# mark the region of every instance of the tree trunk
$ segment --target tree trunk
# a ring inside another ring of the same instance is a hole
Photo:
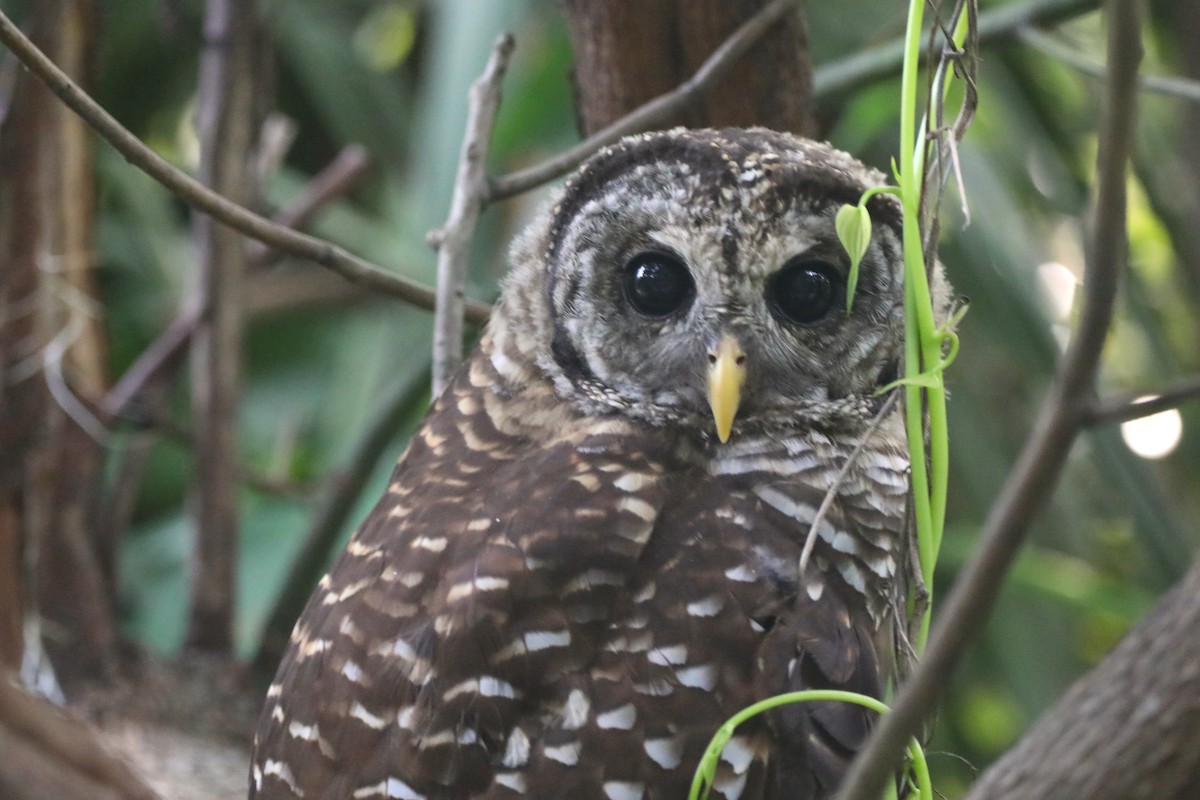
[[[111,605],[112,555],[101,553],[93,521],[101,451],[96,436],[102,435],[77,397],[95,398],[105,391],[105,344],[99,319],[92,311],[94,209],[90,136],[82,122],[31,76],[21,75],[0,141],[4,202],[0,214],[0,248],[5,266],[3,285],[6,326],[0,334],[5,355],[5,397],[0,427],[7,462],[0,513],[0,573],[18,576],[0,590],[2,660],[11,667],[20,661],[19,625],[36,598],[38,613],[45,621],[45,643],[61,676],[69,681],[106,674],[111,666],[116,637]],[[92,0],[42,0],[31,7],[35,42],[69,74],[86,87],[94,48],[97,10]]]
[[[247,259],[244,237],[202,214],[194,220],[201,261],[198,297],[203,312],[192,339],[193,412],[196,423],[196,475],[194,495],[195,532],[187,645],[197,650],[228,656],[232,648],[236,558],[239,524],[236,475],[238,403],[240,398],[243,278]],[[259,122],[262,39],[254,0],[208,0],[205,24],[206,45],[201,62],[198,117],[201,146],[200,179],[210,187],[241,205],[253,205],[254,188],[252,158]]]
[[[1096,668],[1077,682],[1024,737],[982,776],[966,800],[990,800],[994,798],[1120,800],[1193,800],[1200,797],[1200,563],[1198,559],[1180,584],[1167,594],[1154,610],[1140,621]]]
[[[766,0],[562,0],[574,54],[574,82],[579,123],[585,135],[599,130],[640,105],[672,89],[688,78],[737,27],[766,5]],[[803,12],[797,11],[735,65],[729,75],[676,123],[692,127],[759,126],[810,135],[815,131],[812,109],[812,77]]]

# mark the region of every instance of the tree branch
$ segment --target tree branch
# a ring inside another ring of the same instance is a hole
[[[470,88],[469,109],[449,215],[444,225],[428,236],[438,247],[437,296],[433,337],[433,396],[438,396],[462,360],[464,290],[468,275],[470,251],[477,222],[487,194],[486,159],[491,135],[500,104],[503,78],[514,48],[514,39],[509,33],[498,37],[483,73]]]
[[[194,208],[249,237],[291,255],[313,261],[341,275],[352,282],[426,309],[434,309],[435,295],[431,289],[387,271],[327,241],[281,226],[206,188],[198,181],[171,165],[121,125],[24,36],[5,14],[0,11],[0,41],[37,77],[94,130],[130,162]],[[466,305],[467,319],[480,324],[487,319],[491,307],[484,303],[469,301]]]
[[[646,103],[563,153],[528,169],[491,179],[485,200],[490,202],[519,194],[567,173],[600,149],[630,134],[648,130],[670,119],[691,104],[720,81],[744,54],[785,16],[796,9],[797,0],[774,0],[736,30],[701,66],[691,77],[676,88]]]
[[[303,194],[273,218],[273,222],[293,230],[303,230],[307,228],[315,216],[328,205],[353,191],[366,176],[370,160],[366,151],[361,145],[351,144],[341,149],[334,159],[328,164],[305,185]],[[256,240],[248,248],[248,269],[260,269],[268,265],[280,255]]]
[[[1002,798],[1087,798],[1091,800],[1123,800],[1136,797],[1153,797],[1159,800],[1193,800],[1200,795],[1200,646],[1200,563],[1197,559],[1183,580],[1128,632],[1098,666],[1074,684],[1021,740],[985,772],[968,795],[968,800],[998,800]]]
[[[884,715],[849,773],[839,800],[875,800],[892,774],[908,741],[916,735],[938,702],[972,634],[981,630],[1032,518],[1047,499],[1085,418],[1083,411],[1093,390],[1101,351],[1111,323],[1118,283],[1127,255],[1125,172],[1132,143],[1140,44],[1141,17],[1137,0],[1109,0],[1107,25],[1110,81],[1100,129],[1097,194],[1087,242],[1087,277],[1081,320],[1031,435],[981,533],[979,550],[957,579],[933,631],[924,660],[900,690],[890,713]]]
[[[1091,426],[1120,423],[1148,416],[1177,407],[1189,401],[1200,399],[1200,375],[1173,385],[1159,392],[1145,392],[1113,398],[1094,400],[1086,410],[1084,424]]]

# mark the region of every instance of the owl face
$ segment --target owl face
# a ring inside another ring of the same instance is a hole
[[[501,313],[523,308],[541,329],[528,338],[539,369],[554,380],[560,395],[594,412],[616,409],[658,425],[681,425],[724,440],[737,431],[826,420],[848,407],[863,408],[875,389],[894,378],[902,344],[903,298],[899,213],[892,197],[876,196],[869,207],[875,224],[871,244],[862,262],[851,312],[845,311],[849,259],[835,232],[834,216],[842,203],[857,203],[864,189],[881,184],[883,177],[827,146],[764,130],[676,131],[630,138],[596,156],[571,178],[551,211],[516,245],[514,274],[507,285]]]

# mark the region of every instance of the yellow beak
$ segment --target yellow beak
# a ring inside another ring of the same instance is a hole
[[[719,439],[723,443],[728,441],[733,423],[739,406],[741,391],[745,376],[745,354],[736,338],[730,334],[726,333],[716,348],[709,352],[709,400]]]

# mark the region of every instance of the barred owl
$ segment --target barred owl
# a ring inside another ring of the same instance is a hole
[[[904,543],[909,463],[899,414],[888,413],[867,436],[902,357],[903,303],[899,209],[893,197],[878,194],[869,203],[875,231],[847,311],[848,258],[835,232],[834,213],[884,177],[827,145],[765,130],[675,130],[630,137],[599,153],[576,172],[512,248],[512,267],[485,336],[414,435],[384,495],[308,602],[267,698],[255,740],[250,797],[259,798],[681,800],[709,738],[727,717],[758,699],[801,688],[839,688],[879,696],[895,669],[896,623],[910,571]],[[818,703],[790,706],[745,723],[723,752],[712,791],[720,799],[830,797],[872,723],[858,705]],[[803,572],[799,560],[817,509],[856,445],[866,439],[816,530],[815,549]]]

